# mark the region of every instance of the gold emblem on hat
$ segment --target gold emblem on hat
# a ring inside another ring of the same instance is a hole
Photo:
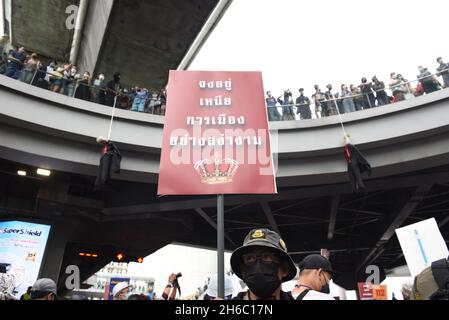
[[[287,248],[285,243],[281,238],[279,242],[279,243],[281,247],[284,251],[287,251]]]
[[[251,235],[251,239],[256,239],[265,238],[265,235],[263,231],[261,230],[257,230]]]

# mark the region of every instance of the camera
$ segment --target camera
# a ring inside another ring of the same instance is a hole
[[[176,278],[178,278],[182,277],[182,273],[180,271],[177,275],[176,273]]]

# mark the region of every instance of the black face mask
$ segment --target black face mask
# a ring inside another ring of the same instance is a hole
[[[321,293],[330,294],[330,287],[329,282],[327,282],[326,276],[325,279],[326,283],[324,286],[323,284],[320,290]]]
[[[242,273],[243,279],[252,293],[256,295],[260,299],[267,299],[272,297],[274,293],[281,285],[281,281],[278,277],[278,272],[280,264],[277,263],[267,264],[258,261],[252,266],[246,267],[246,270]]]

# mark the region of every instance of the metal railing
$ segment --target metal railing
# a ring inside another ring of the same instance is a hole
[[[320,92],[323,97],[331,95],[331,99],[326,98],[321,100],[313,99],[309,99],[311,103],[304,103],[300,104],[292,103],[283,105],[279,102],[283,95],[276,99],[276,105],[272,106],[267,105],[269,113],[269,120],[274,121],[297,120],[296,115],[302,115],[301,107],[309,108],[314,104],[316,118],[319,118],[341,114],[356,112],[377,107],[389,105],[398,101],[394,93],[398,91],[402,93],[399,100],[406,100],[425,94],[416,88],[412,88],[412,84],[421,82],[426,79],[431,78],[435,79],[436,90],[440,90],[445,87],[435,78],[446,72],[449,72],[449,68],[424,77],[409,81],[404,79],[398,79],[402,82],[392,86],[383,82],[384,88],[376,90],[371,87],[369,93],[360,93],[354,94],[350,89],[348,95],[342,96],[338,93]],[[136,98],[133,92],[123,90],[116,92],[102,86],[96,86],[89,83],[84,83],[85,79],[75,79],[67,78],[63,76],[59,77],[52,73],[45,70],[35,69],[24,67],[21,71],[21,76],[20,81],[55,92],[76,98],[104,105],[108,105],[105,100],[104,104],[98,100],[101,92],[105,95],[112,94],[112,101],[117,97],[118,103],[118,108],[124,109],[132,111],[136,111],[133,105]],[[164,115],[165,107],[163,100],[159,96],[158,90],[148,90],[148,96],[143,103],[145,106],[142,112],[159,115]],[[345,109],[343,104],[345,100],[351,100],[355,110],[350,112]],[[88,97],[76,97],[82,87],[87,87],[89,91]],[[55,81],[61,81],[59,90],[53,91]],[[382,99],[389,99],[380,103],[379,98],[379,92],[383,96]],[[273,116],[272,109],[276,110],[277,114]],[[313,112],[310,108],[310,120]],[[50,75],[50,81],[45,80]],[[362,86],[357,86],[357,91]],[[153,97],[156,92],[158,97]],[[42,83],[44,87],[38,85]],[[296,112],[292,109],[296,107]],[[368,82],[367,85],[373,84]],[[280,112],[282,108],[282,115]],[[278,119],[271,119],[274,117]]]
[[[25,67],[20,72],[20,76],[19,81],[47,90],[74,98],[112,107],[106,102],[112,102],[117,96],[117,107],[121,109],[138,112],[133,109],[133,103],[136,99],[131,89],[121,89],[117,92],[106,87],[107,82],[102,82],[102,86],[97,86],[90,83],[92,79],[88,79],[88,83],[84,83],[87,79],[80,78],[78,79],[68,78],[61,74],[61,76],[57,75],[53,72],[49,72],[45,70],[33,69]],[[165,112],[165,105],[164,101],[159,94],[159,90],[148,90],[148,96],[140,102],[144,104],[144,110],[140,112],[163,116]],[[82,93],[83,87],[88,89],[87,95]],[[100,95],[104,94],[104,101],[100,102]],[[122,84],[119,85],[123,88],[133,88]],[[106,98],[107,95],[111,95],[109,99]],[[157,97],[153,96],[157,93]]]
[[[408,100],[426,93],[415,88],[412,88],[411,84],[416,83],[421,83],[423,80],[435,77],[435,85],[437,89],[433,91],[441,90],[445,88],[436,77],[440,76],[442,73],[449,72],[449,68],[427,76],[410,81],[403,79],[398,79],[402,82],[392,86],[384,84],[384,88],[376,90],[370,87],[371,92],[367,93],[353,94],[351,90],[349,90],[350,95],[344,96],[340,96],[340,93],[319,92],[323,97],[328,96],[332,96],[331,99],[318,100],[307,97],[311,103],[305,103],[299,104],[293,103],[287,104],[283,104],[278,101],[285,97],[282,95],[277,98],[273,97],[276,101],[276,106],[267,106],[268,109],[272,108],[277,110],[282,109],[283,115],[279,114],[280,117],[284,117],[286,112],[288,113],[290,108],[296,108],[296,115],[301,113],[300,107],[310,107],[315,104],[315,113],[317,118],[338,115],[336,108],[339,108],[339,113],[343,114],[346,113],[342,105],[343,101],[347,99],[352,99],[356,109],[354,112],[362,111],[368,109],[379,107],[387,106],[403,100]],[[389,103],[379,104],[379,93],[385,93]],[[405,99],[395,100],[394,94],[397,90],[403,93]],[[357,107],[358,102],[360,104],[363,100],[363,104],[359,110]],[[323,108],[327,109],[327,115],[323,115]],[[270,119],[270,121],[286,121],[281,119],[277,120]],[[363,84],[356,87],[359,89]],[[370,81],[367,85],[372,84]]]

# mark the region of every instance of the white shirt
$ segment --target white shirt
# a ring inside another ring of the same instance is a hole
[[[336,300],[328,294],[322,293],[314,290],[310,290],[305,296],[303,299],[304,300]],[[293,293],[292,291],[292,294],[295,300],[300,294],[301,293]]]

